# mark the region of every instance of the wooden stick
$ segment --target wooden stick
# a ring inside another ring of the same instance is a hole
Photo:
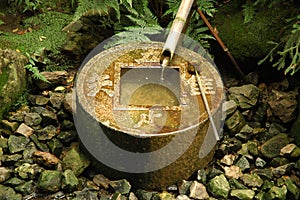
[[[228,56],[232,62],[237,71],[245,82],[245,75],[230,52],[221,39],[218,34],[213,28],[201,10],[197,7],[196,9],[198,13],[211,32],[224,51]]]
[[[195,68],[196,77],[199,87],[204,104],[206,110],[208,114],[209,120],[213,130],[214,135],[216,140],[219,141],[220,139],[217,128],[216,127],[211,111],[211,110],[208,103],[205,93],[205,91],[202,85],[200,77],[196,68],[197,67],[193,67]]]

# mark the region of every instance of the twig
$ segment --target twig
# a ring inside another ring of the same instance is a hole
[[[201,10],[197,7],[196,8],[196,9],[198,13],[211,32],[224,51],[228,56],[232,62],[234,66],[244,81],[246,79],[245,76],[245,75],[230,52],[221,39],[218,34],[213,28]]]

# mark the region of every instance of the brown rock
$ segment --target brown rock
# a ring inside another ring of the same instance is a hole
[[[52,154],[47,152],[37,151],[33,153],[33,157],[36,162],[45,166],[50,167],[56,166],[59,162],[60,161],[56,156]]]

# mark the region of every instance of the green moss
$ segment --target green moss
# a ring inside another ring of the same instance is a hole
[[[3,67],[2,69],[1,67],[0,82],[0,97],[1,95],[2,89],[5,84],[7,83],[8,77],[8,69],[7,67]]]
[[[273,46],[268,43],[268,41],[279,41],[284,35],[286,30],[284,28],[287,24],[286,19],[290,18],[295,10],[295,8],[288,6],[283,10],[282,7],[278,6],[270,8],[266,7],[259,8],[255,13],[254,18],[249,23],[245,24],[240,1],[234,0],[220,8],[213,21],[210,23],[218,29],[221,38],[235,58],[239,60],[244,60],[248,58],[262,58],[267,55]]]
[[[67,33],[63,32],[62,29],[65,26],[72,20],[72,16],[67,14],[56,12],[51,12],[49,11],[30,18],[24,20],[25,28],[33,28],[32,32],[28,32],[22,35],[12,33],[8,33],[0,37],[0,48],[6,49],[4,48],[18,49],[23,52],[33,53],[37,49],[43,47],[54,52],[55,53],[59,53],[60,48],[65,44],[67,37]]]

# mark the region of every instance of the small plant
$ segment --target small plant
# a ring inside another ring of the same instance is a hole
[[[300,68],[300,15],[299,15],[294,19],[296,19],[290,34],[280,43],[276,43],[271,41],[268,43],[274,44],[274,47],[268,54],[265,58],[259,61],[259,65],[266,61],[268,58],[270,62],[273,62],[274,56],[274,54],[280,58],[273,64],[273,67],[277,67],[278,71],[284,69],[284,73],[286,74],[290,73],[292,75],[296,73]],[[282,48],[283,45],[283,50],[279,50],[278,49]],[[277,50],[279,51],[275,52]]]
[[[1,25],[6,23],[4,21],[0,19],[0,25]],[[0,16],[5,16],[3,15],[5,14],[0,12]]]
[[[27,51],[25,54],[27,57],[29,62],[25,67],[28,71],[32,72],[32,76],[34,79],[41,80],[45,82],[49,83],[49,82],[43,74],[41,74],[37,66],[36,67],[37,63],[47,64],[48,59],[43,56],[44,54],[44,48],[40,48],[42,49],[38,49],[33,55],[30,55]]]
[[[11,5],[16,7],[16,8],[24,13],[24,12],[29,11],[34,12],[40,10],[42,8],[43,0],[14,0],[9,2],[10,4]]]

